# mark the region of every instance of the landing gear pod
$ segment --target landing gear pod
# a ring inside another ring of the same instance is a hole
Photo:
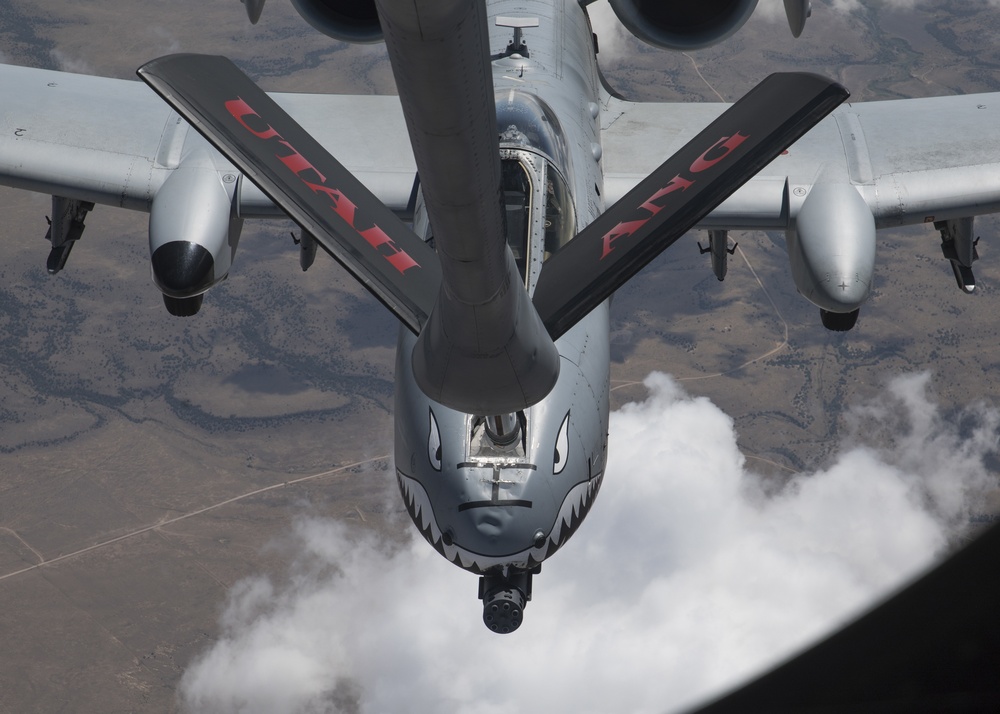
[[[822,310],[821,316],[826,327],[839,331],[850,330],[857,318],[857,311],[870,295],[875,263],[875,223],[869,208],[854,186],[847,184],[819,184],[811,189],[795,219],[794,229],[786,233],[792,275],[797,289],[807,299]]]
[[[826,329],[837,332],[845,332],[851,330],[855,325],[859,316],[860,308],[850,312],[842,313],[831,312],[820,308],[821,322]]]
[[[227,276],[234,256],[243,222],[236,214],[236,173],[221,172],[214,167],[197,161],[185,161],[167,179],[156,195],[150,212],[149,239],[153,281],[162,292],[169,313],[176,316],[190,316],[198,313],[204,292]]]

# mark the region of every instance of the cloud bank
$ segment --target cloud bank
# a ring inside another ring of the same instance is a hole
[[[646,380],[649,398],[616,411],[611,418],[611,460],[602,492],[585,525],[537,577],[522,629],[509,636],[495,636],[482,625],[475,578],[443,560],[420,539],[394,547],[335,521],[309,518],[296,521],[293,539],[297,555],[286,574],[245,579],[230,591],[218,641],[185,672],[179,693],[183,710],[208,713],[463,712],[490,714],[515,711],[662,712],[690,704],[783,659],[925,568],[962,531],[986,490],[996,485],[983,460],[995,452],[1000,412],[980,404],[946,419],[928,395],[927,373],[893,380],[878,403],[854,409],[847,417],[855,433],[827,469],[797,476],[775,494],[743,463],[731,419],[705,398],[688,396],[671,377],[655,373]]]

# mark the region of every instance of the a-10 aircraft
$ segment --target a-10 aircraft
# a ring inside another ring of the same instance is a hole
[[[0,65],[0,183],[52,195],[48,271],[62,271],[95,203],[147,211],[153,279],[171,315],[194,316],[208,290],[229,275],[244,219],[290,217],[301,227],[301,266],[307,270],[320,246],[351,272],[401,323],[396,362],[395,469],[405,505],[424,538],[454,564],[479,575],[484,623],[496,633],[517,630],[541,564],[573,535],[596,499],[606,470],[609,405],[609,301],[615,290],[692,227],[708,231],[713,271],[725,278],[728,230],[785,230],[794,284],[832,330],[850,330],[871,290],[877,228],[933,222],[961,289],[973,291],[973,216],[1000,210],[1000,94],[848,104],[846,89],[815,74],[773,74],[734,105],[631,103],[606,86],[597,64],[598,44],[582,0],[292,0],[311,25],[338,41],[385,41],[400,96],[267,95],[227,59],[173,54],[140,67],[142,83]],[[738,30],[755,10],[756,0],[686,3],[610,0],[621,22],[644,41],[665,49],[691,49],[717,43]],[[808,2],[785,0],[789,24],[797,36],[808,15]],[[259,20],[264,0],[243,0],[252,22]]]

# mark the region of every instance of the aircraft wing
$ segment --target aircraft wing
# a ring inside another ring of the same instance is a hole
[[[871,212],[878,228],[959,218],[1000,211],[1000,93],[844,104],[698,224],[701,228],[782,230],[792,228],[802,198],[817,184],[848,184],[855,185]],[[724,110],[727,104],[671,104],[635,103],[609,97],[602,118],[603,159],[605,171],[605,199],[610,206]]]
[[[149,211],[153,196],[169,175],[191,151],[208,144],[143,83],[0,64],[0,184],[100,204]],[[270,96],[310,133],[388,207],[400,213],[407,209],[413,188],[415,169],[397,96],[354,96],[274,93]],[[245,218],[282,215],[267,197],[246,181],[241,196],[240,214]],[[222,171],[229,165],[219,156],[217,165]]]

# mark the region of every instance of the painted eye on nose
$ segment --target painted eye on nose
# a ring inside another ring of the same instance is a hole
[[[428,456],[431,466],[437,471],[441,471],[442,465],[441,440],[438,426],[433,412],[429,410]]]
[[[565,467],[568,457],[568,427],[569,415],[568,411],[560,427],[555,444],[553,461],[554,465],[553,474],[560,474]]]

